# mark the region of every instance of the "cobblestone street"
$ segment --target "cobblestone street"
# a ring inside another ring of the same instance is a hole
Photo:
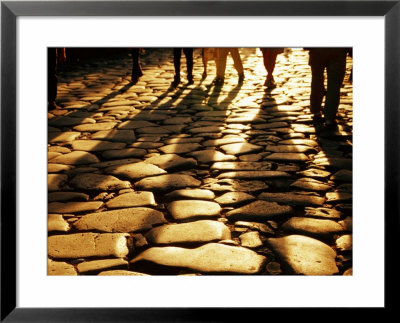
[[[292,48],[277,56],[274,75],[277,87],[271,90],[264,85],[266,73],[261,52],[257,47],[240,49],[245,75],[243,83],[238,83],[238,75],[229,55],[223,87],[214,86],[215,62],[208,62],[208,76],[202,80],[203,66],[200,48],[194,51],[194,84],[187,85],[185,54],[181,59],[181,84],[176,88],[170,87],[174,77],[172,48],[148,49],[140,56],[143,73],[136,85],[131,83],[132,59],[128,52],[66,64],[59,69],[57,104],[62,107],[48,111],[48,275],[352,275],[352,156],[353,86],[349,78],[353,60],[348,57],[338,114],[338,129],[326,135],[316,135],[310,111],[311,70],[308,64],[308,52],[301,48]]]

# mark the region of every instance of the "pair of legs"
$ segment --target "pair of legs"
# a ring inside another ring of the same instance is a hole
[[[133,84],[136,84],[137,83],[139,79],[143,74],[140,63],[139,59],[139,55],[140,49],[138,48],[133,48],[131,51],[133,64],[132,65],[132,71],[131,80]]]
[[[57,92],[57,81],[58,83],[57,76],[57,48],[48,48],[47,50],[48,58],[47,56],[48,64],[48,110],[50,110],[56,107],[55,98],[56,100]]]
[[[223,83],[226,67],[227,55],[230,53],[232,57],[234,64],[234,66],[238,74],[239,78],[239,82],[242,82],[244,78],[244,73],[242,61],[239,53],[238,48],[219,48],[218,50],[216,72],[217,76],[216,83]]]
[[[174,80],[175,81],[171,84],[176,87],[180,82],[180,80],[181,55],[182,51],[184,52],[186,59],[188,84],[193,84],[193,48],[174,48],[173,51],[175,73]]]
[[[284,50],[280,48],[260,48],[261,51],[263,56],[263,60],[264,66],[267,72],[267,76],[264,85],[270,88],[272,88],[276,87],[275,82],[273,75],[274,70],[275,68],[277,55],[283,52]]]
[[[349,81],[352,82],[353,80],[352,81],[353,77],[353,66],[351,69],[351,72],[349,77]],[[352,48],[350,48],[348,54],[349,52],[349,55],[352,59],[353,57],[353,55]]]
[[[327,126],[335,123],[336,116],[340,100],[340,89],[345,75],[347,48],[313,48],[309,50],[310,56],[309,65],[311,66],[312,78],[311,87],[310,106],[311,112],[315,118],[320,118],[322,101],[325,94],[324,79],[324,75],[325,67],[327,70],[327,85],[324,112],[324,118]]]
[[[47,55],[48,53],[48,111],[57,107],[55,100],[57,96],[57,86],[58,82],[57,75],[57,69],[58,63],[64,63],[66,60],[66,52],[65,48],[48,48]]]

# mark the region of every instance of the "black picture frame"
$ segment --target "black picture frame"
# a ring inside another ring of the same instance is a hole
[[[69,308],[17,308],[16,303],[17,296],[16,283],[16,207],[17,199],[16,166],[17,162],[16,149],[16,34],[16,20],[18,16],[383,16],[385,20],[385,188],[385,307],[376,309],[381,316],[381,310],[390,310],[395,308],[394,296],[390,296],[390,286],[398,287],[398,274],[393,274],[394,268],[392,261],[398,254],[397,243],[393,239],[399,232],[399,126],[400,52],[400,1],[367,1],[270,1],[266,0],[252,1],[169,1],[1,1],[1,8],[1,321],[8,322],[203,322],[230,322],[243,321],[242,317],[248,316],[246,321],[252,321],[260,315],[266,315],[265,309],[237,308]]]

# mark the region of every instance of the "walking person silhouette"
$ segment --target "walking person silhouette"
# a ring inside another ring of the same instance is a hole
[[[282,53],[284,52],[284,48],[260,48],[261,51],[263,56],[263,61],[265,68],[267,72],[267,76],[264,85],[265,86],[271,89],[276,88],[275,78],[274,80],[273,74],[275,67],[277,55]]]
[[[181,64],[181,55],[182,51],[184,52],[186,59],[187,71],[187,75],[188,83],[189,85],[194,83],[193,76],[193,48],[174,48],[173,50],[174,62],[175,73],[174,80],[172,84],[173,87],[177,87],[180,84],[181,80],[180,70]]]
[[[342,85],[345,74],[346,64],[346,57],[349,50],[348,48],[307,48],[309,51],[309,64],[311,68],[312,78],[311,84],[310,107],[311,112],[313,115],[313,122],[317,133],[324,129],[331,130],[336,129],[337,125],[336,117],[340,100],[340,89]],[[325,91],[324,82],[325,80],[324,75],[325,68],[327,71],[327,88]],[[322,102],[325,95],[325,103],[322,117]]]
[[[48,98],[48,111],[54,109],[59,108],[56,103],[57,91],[58,80],[57,76],[58,64],[66,62],[66,53],[65,48],[48,48],[47,50],[48,58],[47,56],[48,64],[48,75],[47,86],[48,94],[47,92]]]
[[[141,76],[143,76],[143,74],[139,58],[140,51],[143,51],[143,49],[139,48],[133,48],[131,49],[132,59],[132,67],[131,82],[134,84],[136,84]]]
[[[230,53],[232,57],[235,68],[238,74],[238,78],[239,83],[243,83],[244,79],[244,71],[242,61],[239,53],[238,48],[218,48],[217,53],[216,76],[214,83],[217,86],[222,86],[224,82],[226,66],[227,56]]]

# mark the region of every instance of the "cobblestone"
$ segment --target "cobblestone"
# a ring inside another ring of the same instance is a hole
[[[48,252],[50,257],[56,258],[71,258],[94,257],[102,257],[106,256],[125,257],[128,253],[127,243],[126,239],[127,235],[122,233],[116,234],[107,234],[85,233],[75,233],[77,234],[61,235],[53,235],[48,238]]]
[[[145,251],[132,260],[131,263],[143,260],[152,261],[159,264],[172,266],[185,267],[205,272],[228,272],[254,274],[260,272],[265,262],[265,257],[259,255],[255,252],[242,247],[234,247],[216,243],[209,243],[195,249],[189,249],[174,247],[153,247]]]

